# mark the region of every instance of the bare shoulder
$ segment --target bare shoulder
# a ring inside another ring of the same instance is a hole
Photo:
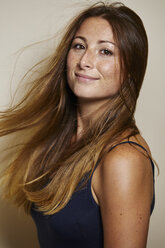
[[[140,137],[139,143],[134,137],[130,140],[142,145],[147,151],[136,145],[127,143],[121,144],[112,149],[104,158],[98,169],[98,175],[97,179],[96,193],[100,206],[103,224],[105,247],[109,247],[110,245],[113,247],[145,247],[149,223],[151,202],[153,197],[153,178],[151,162],[147,155],[150,151],[145,141]]]
[[[105,170],[105,175],[108,170],[114,170],[114,172],[118,170],[119,169],[120,171],[124,170],[126,174],[129,170],[135,176],[139,174],[140,173],[146,173],[147,171],[151,171],[151,162],[148,155],[150,155],[150,150],[147,144],[144,140],[140,142],[139,142],[134,138],[133,138],[129,141],[134,141],[131,143],[123,143],[118,145],[111,150],[104,158],[102,162],[101,169],[103,173]],[[136,145],[139,144],[140,146]]]
[[[152,200],[153,196],[153,174],[152,169],[151,162],[148,156],[150,154],[150,150],[145,140],[139,135],[136,137],[131,137],[130,141],[136,142],[145,148],[145,150],[137,145],[130,143],[132,144],[127,143],[121,144],[112,149],[104,158],[99,165],[95,172],[92,180],[93,184],[92,184],[94,195],[95,193],[95,199],[100,206],[102,198],[105,194],[106,190],[111,191],[111,196],[116,195],[113,191],[114,187],[118,187],[118,192],[122,194],[124,189],[126,193],[126,186],[128,190],[134,190],[134,193],[137,194],[142,191],[145,192],[144,189],[145,188],[149,198]]]
[[[136,142],[145,148],[145,150],[139,146],[135,144],[131,143],[124,143],[119,145],[114,148],[106,155],[102,161],[100,168],[100,178],[101,186],[105,187],[112,182],[117,182],[118,186],[120,185],[122,190],[126,186],[133,188],[133,186],[137,186],[141,191],[141,187],[144,187],[145,182],[148,182],[150,188],[152,181],[152,177],[153,179],[151,162],[148,156],[150,153],[149,147],[143,138],[141,137],[136,138],[132,137],[130,141]]]

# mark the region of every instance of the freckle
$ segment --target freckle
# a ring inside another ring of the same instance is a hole
[[[143,218],[141,217],[143,216],[139,216],[139,222],[141,223]]]
[[[120,213],[120,216],[122,216],[122,213]]]

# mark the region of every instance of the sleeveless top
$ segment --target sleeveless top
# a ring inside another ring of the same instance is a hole
[[[94,200],[91,190],[91,185],[92,175],[87,183],[85,187],[80,190],[75,191],[67,205],[61,210],[59,212],[52,215],[43,215],[42,212],[36,211],[33,204],[31,210],[31,214],[37,228],[38,237],[40,248],[103,248],[103,229],[100,208],[98,204]],[[131,143],[136,145],[140,147],[146,151],[146,149],[137,143],[130,141],[125,141],[127,142],[122,142],[112,147],[111,150],[118,145],[125,143]],[[154,208],[155,200],[155,194],[154,192],[150,212],[151,214]],[[153,182],[154,180],[154,165],[152,160],[150,158],[153,174]],[[98,161],[94,169],[95,170],[100,161]]]

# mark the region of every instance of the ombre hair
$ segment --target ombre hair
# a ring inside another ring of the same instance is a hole
[[[50,56],[49,60],[38,77],[33,80],[32,86],[19,103],[0,114],[0,136],[4,136],[22,131],[26,136],[28,132],[28,139],[19,149],[3,174],[4,192],[7,197],[12,198],[15,203],[19,206],[23,206],[28,212],[32,203],[41,211],[45,214],[54,214],[63,208],[70,199],[82,179],[87,175],[89,178],[97,161],[101,160],[113,145],[121,141],[139,133],[139,131],[135,123],[134,114],[137,100],[144,77],[147,63],[148,47],[148,43],[146,33],[142,21],[136,13],[127,7],[120,3],[107,4],[103,3],[98,3],[84,10],[72,20],[68,27],[55,52]],[[119,49],[121,74],[121,86],[118,93],[111,97],[98,119],[87,129],[79,140],[73,142],[73,138],[76,134],[77,130],[77,99],[68,86],[66,73],[67,67],[66,65],[67,55],[72,43],[74,36],[84,20],[91,17],[99,17],[107,20],[112,28],[115,41]]]

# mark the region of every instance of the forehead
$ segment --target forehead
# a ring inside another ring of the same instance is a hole
[[[83,22],[79,28],[76,33],[76,37],[78,35],[85,36],[83,37],[89,36],[92,38],[105,39],[109,40],[114,41],[113,33],[112,28],[109,22],[106,20],[100,17],[89,17]]]

